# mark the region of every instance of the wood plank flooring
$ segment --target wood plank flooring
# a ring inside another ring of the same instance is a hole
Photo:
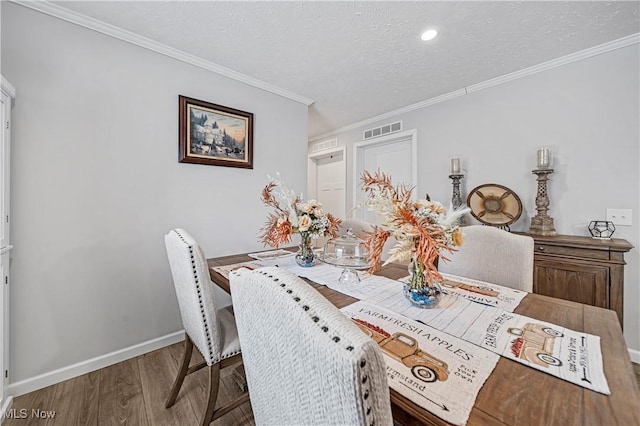
[[[202,418],[206,406],[208,371],[204,369],[187,376],[174,406],[166,410],[164,405],[178,370],[183,350],[183,342],[110,366],[15,398],[9,417],[3,422],[3,426],[54,425],[66,426],[83,425],[198,425]],[[211,424],[214,426],[244,426],[255,425],[250,404],[249,401]],[[232,377],[234,366],[221,371],[221,384],[217,404],[222,405],[243,393]],[[198,351],[194,350],[192,364],[203,361]]]
[[[184,425],[198,425],[203,415],[206,404],[208,372],[204,369],[187,376],[175,405],[168,410],[163,407],[178,369],[182,353],[182,343],[178,343],[138,357],[15,398],[12,406],[14,417],[19,417],[24,409],[25,418],[7,418],[2,426],[55,425],[65,426],[82,425]],[[211,424],[214,426],[255,426],[250,404],[249,401]],[[221,386],[217,402],[220,406],[241,394],[241,390],[232,378],[233,366],[221,372]],[[640,387],[640,364],[633,364],[636,379]],[[202,361],[201,355],[194,350],[193,363]]]

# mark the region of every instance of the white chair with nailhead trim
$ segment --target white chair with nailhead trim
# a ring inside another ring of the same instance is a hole
[[[462,228],[464,236],[464,244],[454,253],[444,253],[449,261],[440,261],[438,269],[442,272],[501,285],[528,292],[533,292],[533,271],[534,241],[530,236],[517,235],[495,227],[482,225],[470,225]]]
[[[393,425],[385,364],[381,351],[375,341],[368,337],[346,316],[302,279],[281,268],[271,267],[254,270],[242,269],[231,273],[230,282],[238,331],[243,350],[243,359],[253,412],[256,424],[275,425]]]
[[[215,404],[218,394],[220,374],[220,369],[242,362],[240,351],[240,344],[232,311],[228,309],[216,309],[213,290],[206,260],[198,244],[187,232],[181,229],[174,229],[165,236],[165,244],[182,319],[186,335],[182,364],[166,403],[166,408],[173,406],[186,375],[208,366],[210,379],[208,401],[202,424],[206,425],[249,400],[247,392],[233,401],[215,410]],[[206,362],[190,367],[189,365],[194,345],[202,355]]]

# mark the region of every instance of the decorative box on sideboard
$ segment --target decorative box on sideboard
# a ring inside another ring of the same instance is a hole
[[[533,292],[540,294],[605,308],[616,311],[621,327],[623,323],[624,267],[624,254],[634,247],[625,239],[595,239],[590,237],[565,235],[545,236],[526,234],[534,238],[534,275]]]

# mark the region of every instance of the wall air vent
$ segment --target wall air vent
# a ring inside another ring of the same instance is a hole
[[[332,139],[321,142],[319,142],[313,145],[312,146],[312,153],[314,153],[332,148],[337,147],[337,138]]]
[[[393,133],[398,132],[402,130],[402,121],[392,123],[388,124],[378,127],[366,130],[363,133],[363,139],[368,139],[377,137]]]

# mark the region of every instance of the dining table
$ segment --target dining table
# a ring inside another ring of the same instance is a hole
[[[640,425],[640,393],[620,324],[614,311],[537,294],[528,293],[513,312],[529,317],[600,337],[604,373],[608,382],[611,394],[605,395],[576,385],[517,362],[501,357],[478,394],[466,424],[476,425]],[[394,390],[389,389],[394,422],[404,425],[447,425],[448,423]],[[254,260],[245,253],[208,259],[211,281],[231,295],[230,283],[226,277],[212,268],[222,266],[231,265]],[[338,308],[342,308],[359,300],[308,280],[306,281]],[[407,266],[399,264],[388,264],[375,273],[395,280],[407,276]]]

